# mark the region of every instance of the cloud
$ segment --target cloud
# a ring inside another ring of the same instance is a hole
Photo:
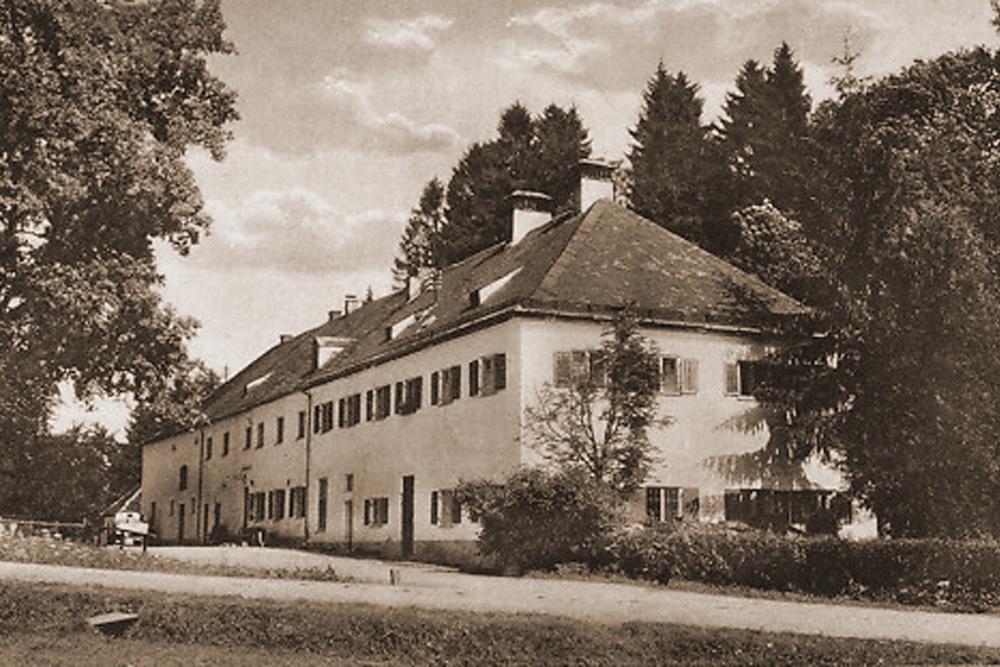
[[[273,270],[284,273],[302,275],[356,272],[381,268],[387,271],[396,239],[404,222],[397,217],[375,209],[355,214],[345,214],[317,193],[300,186],[282,190],[257,190],[233,207],[213,200],[207,208],[214,218],[213,231],[193,253],[191,258],[202,268],[228,273],[245,271],[256,272]]]
[[[369,44],[402,50],[433,51],[436,45],[432,34],[446,31],[454,24],[452,20],[436,15],[425,15],[412,19],[389,21],[378,19],[372,19],[368,22],[365,40]]]
[[[440,151],[452,149],[459,142],[459,136],[453,129],[441,124],[420,124],[396,112],[380,115],[374,110],[370,102],[370,85],[348,78],[342,71],[327,76],[321,86],[321,95],[328,104],[330,112],[350,122],[355,131],[348,135],[352,144],[358,147],[378,150],[392,154],[405,154],[423,151]]]

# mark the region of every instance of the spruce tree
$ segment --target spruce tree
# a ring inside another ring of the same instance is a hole
[[[632,209],[658,224],[715,252],[730,245],[724,225],[724,213],[719,210],[720,189],[725,187],[727,180],[709,128],[701,122],[704,100],[700,97],[698,85],[690,81],[683,72],[671,75],[661,62],[643,94],[643,106],[637,125],[631,132],[634,141],[629,156],[632,186],[630,196]]]

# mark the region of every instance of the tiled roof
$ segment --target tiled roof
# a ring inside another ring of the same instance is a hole
[[[206,406],[210,417],[218,419],[407,352],[490,318],[534,311],[579,316],[611,312],[629,301],[634,301],[642,316],[678,326],[764,328],[772,318],[805,314],[808,310],[795,300],[621,206],[602,200],[581,214],[560,217],[528,234],[518,245],[498,244],[443,270],[436,288],[408,301],[403,291],[366,304],[349,314],[328,321],[270,349],[219,389]],[[320,368],[315,368],[315,340],[326,337],[342,339],[343,349]]]

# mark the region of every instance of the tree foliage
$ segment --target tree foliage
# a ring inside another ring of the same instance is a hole
[[[689,81],[684,73],[670,74],[661,62],[643,94],[643,106],[637,125],[631,132],[634,141],[629,156],[631,167],[630,205],[639,213],[668,229],[711,250],[724,251],[730,246],[731,236],[726,213],[728,177],[710,127],[701,122],[704,99],[700,98],[697,84]]]
[[[547,471],[535,468],[520,470],[502,482],[479,480],[462,483],[456,491],[456,497],[468,511],[471,519],[480,525],[479,543],[481,554],[496,559],[502,568],[522,573],[531,570],[548,570],[560,563],[591,561],[620,521],[619,504],[608,488],[580,471]]]
[[[187,356],[183,344],[194,326],[163,305],[155,289],[160,280],[153,263],[152,239],[166,239],[184,253],[209,226],[199,193],[183,158],[188,147],[202,147],[220,160],[229,135],[225,125],[236,118],[234,93],[207,71],[206,56],[231,52],[217,0],[155,0],[147,2],[60,0],[12,0],[0,7],[0,386],[16,388],[0,400],[0,448],[15,460],[45,432],[59,381],[72,381],[78,394],[133,392],[142,402],[162,376]],[[8,469],[0,486],[13,483]]]
[[[649,427],[665,425],[670,420],[658,418],[659,356],[641,334],[633,306],[621,309],[604,337],[601,349],[594,352],[589,368],[574,375],[569,387],[543,386],[539,392],[537,405],[526,408],[525,426],[529,442],[551,463],[560,469],[583,471],[594,480],[613,489],[623,497],[629,497],[644,481],[654,457],[648,434]]]
[[[980,49],[944,55],[873,83],[846,90],[841,99],[824,105],[812,120],[811,136],[821,165],[808,183],[816,206],[803,221],[803,231],[822,252],[822,270],[831,287],[819,301],[822,335],[769,361],[773,375],[760,394],[783,434],[777,441],[790,443],[789,455],[800,458],[815,452],[831,454],[843,467],[854,494],[876,512],[883,532],[896,536],[976,536],[1000,534],[998,408],[1000,397],[1000,277],[997,273],[998,129],[995,116],[1000,80],[997,54]]]
[[[806,149],[811,101],[804,84],[803,73],[787,43],[783,44],[775,50],[772,66],[766,70],[753,60],[747,60],[736,79],[737,92],[728,94],[720,127],[722,146],[734,178],[731,210],[762,204],[768,200],[788,216],[797,217],[806,210],[808,200],[803,197],[810,170],[809,153]]]
[[[177,365],[170,374],[159,381],[147,400],[140,403],[132,413],[128,429],[128,441],[138,447],[150,442],[206,425],[207,418],[202,409],[206,402],[221,384],[219,376],[202,362],[193,360],[185,360]]]
[[[441,231],[445,222],[444,213],[445,190],[441,182],[436,177],[426,184],[420,198],[418,207],[412,210],[399,244],[399,256],[394,258],[393,281],[398,288],[404,286],[408,280],[417,277],[421,269],[438,269],[442,268],[441,251]]]
[[[552,197],[556,212],[572,209],[576,204],[577,164],[590,155],[590,139],[575,108],[565,110],[550,104],[539,118],[534,118],[522,104],[515,103],[501,114],[497,139],[473,144],[455,166],[447,187],[445,220],[441,235],[442,258],[445,263],[454,263],[498,242],[509,239],[512,210],[510,195],[517,190],[529,190],[541,192]]]

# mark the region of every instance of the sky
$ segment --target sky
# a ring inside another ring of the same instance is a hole
[[[989,0],[616,0],[601,2],[501,0],[466,2],[448,0],[222,0],[223,13],[238,54],[211,58],[210,69],[237,92],[241,120],[232,126],[233,139],[222,163],[197,150],[187,157],[213,221],[211,233],[184,258],[165,246],[157,246],[158,267],[164,276],[163,296],[180,314],[195,317],[202,325],[188,349],[220,374],[231,376],[279,341],[280,334],[297,333],[323,322],[328,311],[342,308],[345,294],[383,296],[391,289],[390,266],[408,216],[430,178],[446,180],[468,145],[493,138],[500,112],[517,100],[537,115],[550,103],[576,107],[591,136],[594,156],[617,160],[627,155],[643,92],[659,61],[671,72],[682,71],[701,88],[707,119],[715,118],[742,64],[749,58],[769,65],[775,48],[787,41],[801,65],[814,103],[832,95],[828,80],[839,71],[831,59],[844,53],[845,36],[858,56],[857,74],[879,76],[957,48],[1000,44],[992,26]]]

